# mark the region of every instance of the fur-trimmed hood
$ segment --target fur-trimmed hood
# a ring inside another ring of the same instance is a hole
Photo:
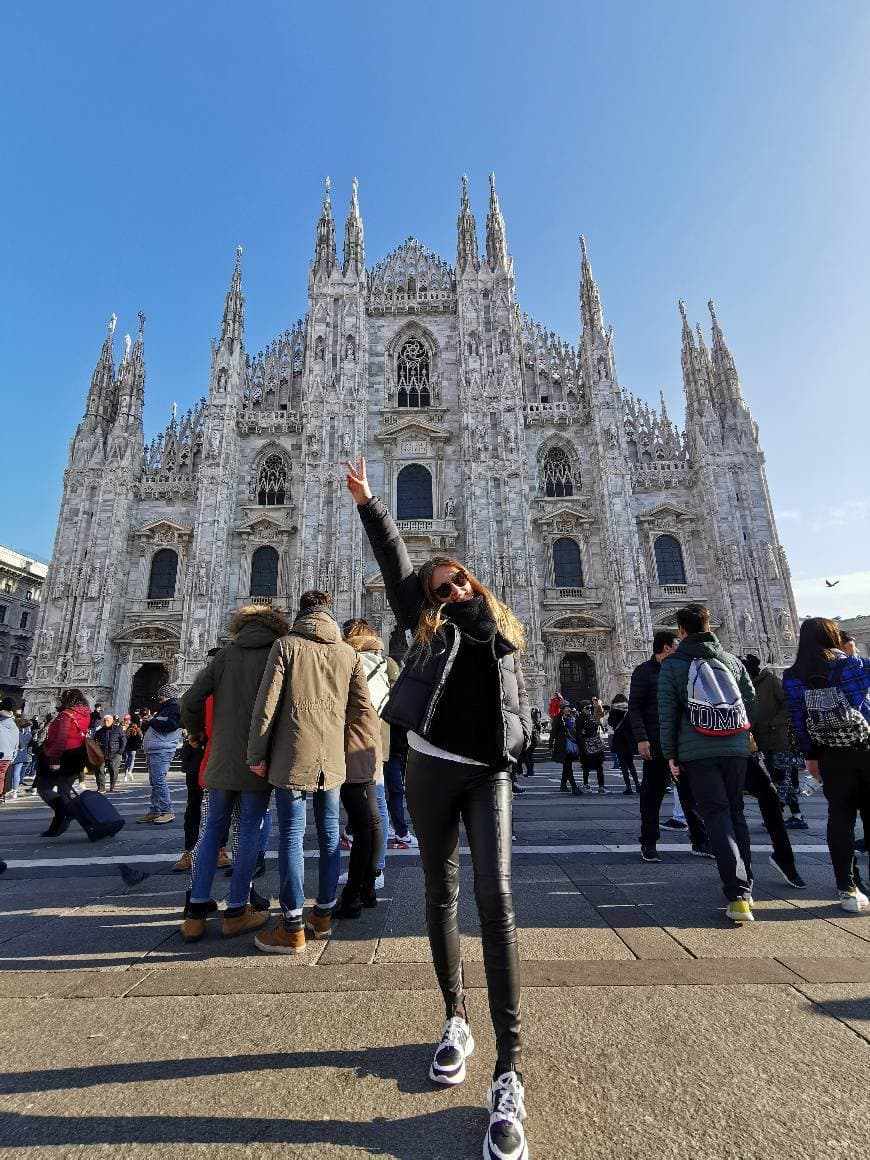
[[[239,646],[246,647],[260,648],[272,643],[274,639],[287,635],[292,627],[287,616],[280,610],[270,606],[246,605],[236,611],[230,619],[229,630]]]

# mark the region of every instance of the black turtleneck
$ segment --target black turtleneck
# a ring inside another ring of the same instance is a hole
[[[491,617],[482,596],[476,596],[468,601],[450,603],[445,610],[445,615],[460,631],[460,646],[435,712],[429,734],[432,744],[456,754],[493,765],[500,764],[504,754],[504,724],[502,712],[495,623]]]

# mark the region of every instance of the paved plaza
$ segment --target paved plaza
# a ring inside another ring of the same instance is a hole
[[[257,953],[251,936],[224,942],[213,918],[205,941],[185,946],[177,932],[186,878],[170,873],[182,841],[181,819],[160,829],[133,824],[148,802],[142,770],[114,799],[129,823],[116,839],[92,845],[75,825],[59,840],[39,838],[49,819],[47,808],[29,796],[0,807],[0,852],[11,868],[0,880],[0,1155],[54,1157],[178,1156],[420,1160],[478,1158],[487,1117],[481,1105],[494,1058],[467,854],[463,871],[461,912],[472,1022],[478,1046],[462,1088],[435,1090],[425,1077],[443,1016],[423,929],[421,868],[415,853],[390,853],[380,906],[296,958]],[[837,905],[824,838],[825,803],[820,796],[804,799],[810,830],[792,835],[807,891],[791,890],[767,864],[766,836],[751,798],[747,807],[755,853],[757,923],[738,929],[727,922],[714,863],[691,856],[686,836],[664,832],[661,864],[643,864],[637,849],[638,798],[623,796],[619,773],[608,772],[608,796],[558,794],[558,768],[545,762],[515,804],[514,890],[523,965],[528,1135],[533,1159],[656,1157],[856,1157],[865,1153],[870,1089],[870,917],[845,915]],[[274,840],[261,893],[278,894]],[[183,780],[173,774],[173,795],[182,807]],[[307,860],[309,897],[317,865]],[[220,899],[229,882],[221,875],[215,886]]]

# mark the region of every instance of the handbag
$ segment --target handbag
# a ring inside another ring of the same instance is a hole
[[[583,743],[584,755],[590,757],[598,756],[604,753],[606,748],[606,742],[599,729],[596,733],[588,737],[584,737]]]
[[[106,759],[103,749],[97,741],[89,736],[85,736],[84,743],[86,754],[88,768],[95,769],[102,766]]]

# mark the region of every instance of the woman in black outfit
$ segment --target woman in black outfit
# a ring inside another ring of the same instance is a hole
[[[630,724],[628,718],[628,700],[622,693],[614,696],[607,723],[613,730],[612,747],[614,755],[617,757],[625,784],[625,795],[632,795],[632,780],[635,789],[639,794],[640,788],[637,772],[632,759],[636,750]]]
[[[568,792],[569,788],[574,795],[578,797],[582,793],[575,780],[573,769],[573,761],[577,759],[579,752],[574,725],[575,717],[572,708],[565,704],[553,720],[552,727],[552,752],[553,760],[562,763],[562,771],[559,792]]]
[[[594,714],[594,708],[591,702],[585,701],[579,705],[580,711],[575,720],[574,728],[578,743],[584,788],[588,788],[590,772],[596,772],[599,794],[606,794],[604,774],[604,757],[606,745],[600,726]]]
[[[474,867],[475,895],[480,920],[490,1009],[497,1046],[497,1061],[486,1101],[490,1116],[483,1154],[491,1160],[527,1160],[523,1079],[521,1073],[519,958],[511,891],[511,768],[531,738],[532,726],[519,655],[524,643],[522,628],[513,613],[456,560],[437,555],[416,572],[393,519],[382,502],[371,495],[363,458],[358,468],[347,462],[347,481],[383,577],[387,597],[400,629],[413,631],[412,643],[383,715],[385,719],[408,730],[406,797],[418,839],[425,880],[427,926],[435,970],[446,1005],[446,1023],[429,1072],[432,1081],[453,1086],[465,1078],[465,1061],[474,1049],[464,990],[457,917],[459,822],[463,820]]]

